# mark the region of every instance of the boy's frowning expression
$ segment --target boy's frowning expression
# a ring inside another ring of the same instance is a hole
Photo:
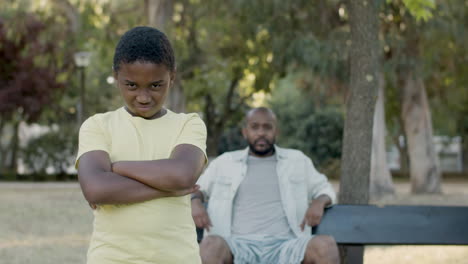
[[[165,65],[148,62],[137,61],[132,63],[121,63],[117,72],[114,72],[114,76],[117,81],[117,86],[120,90],[127,107],[127,109],[132,115],[142,117],[147,119],[151,119],[159,117],[165,113],[161,110],[170,88],[174,80],[175,73],[169,70]]]

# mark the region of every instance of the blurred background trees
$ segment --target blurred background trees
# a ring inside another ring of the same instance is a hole
[[[335,0],[303,1],[251,1],[173,0],[124,1],[120,0],[4,0],[0,12],[0,80],[4,85],[0,87],[0,176],[33,173],[43,174],[49,171],[58,174],[72,173],[80,110],[80,73],[73,60],[74,53],[81,51],[93,52],[86,68],[85,95],[86,113],[91,114],[121,107],[122,103],[113,83],[111,65],[115,44],[125,31],[136,25],[151,25],[164,29],[173,44],[176,52],[178,76],[167,106],[176,111],[198,112],[206,122],[208,130],[208,154],[212,156],[244,146],[240,133],[240,122],[246,109],[251,106],[268,105],[276,111],[280,121],[281,132],[279,145],[301,149],[314,160],[318,168],[330,175],[339,176],[340,168],[345,102],[349,95],[350,58],[351,37],[348,8],[345,1]],[[388,151],[393,144],[399,152],[401,172],[412,176],[414,192],[440,192],[441,169],[432,135],[446,136],[448,145],[451,138],[459,138],[463,149],[463,169],[468,171],[468,105],[467,44],[468,2],[464,0],[444,1],[422,0],[381,0],[377,14],[379,21],[379,40],[377,44],[381,55],[380,92],[376,99],[381,99],[380,114],[374,120],[380,127],[374,129],[375,144]],[[391,178],[385,157],[377,159],[376,180],[371,180],[371,187],[392,192]],[[18,167],[29,169],[17,172]]]

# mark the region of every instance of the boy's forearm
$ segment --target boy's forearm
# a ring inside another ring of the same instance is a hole
[[[180,161],[171,159],[160,159],[162,160],[144,161],[122,161],[113,163],[112,168],[113,172],[140,182],[157,189],[167,191],[181,190],[189,188],[195,184],[196,180],[195,173],[190,171],[184,163]]]
[[[160,190],[155,189],[142,183],[126,177],[110,172],[102,172],[93,173],[91,181],[85,179],[86,177],[80,177],[80,181],[85,197],[90,203],[97,204],[113,204],[132,203],[141,202],[157,198],[168,197],[168,193]]]

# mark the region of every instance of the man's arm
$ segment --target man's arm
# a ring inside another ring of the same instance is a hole
[[[82,155],[79,160],[78,169],[78,175],[80,184],[84,195],[87,201],[91,204],[108,204],[131,203],[140,202],[158,198],[174,196],[180,196],[188,194],[198,189],[198,186],[193,186],[177,192],[167,192],[155,189],[135,180],[122,176],[111,171],[111,163],[108,153],[104,151],[91,151]]]
[[[202,192],[201,191],[197,191],[192,194],[191,200],[192,212],[192,216],[194,220],[195,224],[198,228],[205,228],[209,231],[212,226],[212,224],[203,202],[204,202],[204,196]]]
[[[303,231],[305,227],[305,225],[312,226],[312,227],[318,225],[321,221],[324,211],[324,209],[328,206],[332,204],[332,199],[327,195],[323,194],[312,200],[308,209],[300,226],[301,230]]]
[[[112,168],[113,172],[143,183],[160,190],[171,191],[184,190],[194,186],[203,168],[205,161],[205,155],[198,147],[188,144],[182,144],[175,147],[169,159],[154,160],[146,161],[122,161],[113,163]]]

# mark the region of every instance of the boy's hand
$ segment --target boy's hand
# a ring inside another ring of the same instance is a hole
[[[192,202],[192,216],[197,227],[200,228],[205,228],[209,231],[212,226],[212,224],[204,205],[203,204],[200,199],[193,199]]]

